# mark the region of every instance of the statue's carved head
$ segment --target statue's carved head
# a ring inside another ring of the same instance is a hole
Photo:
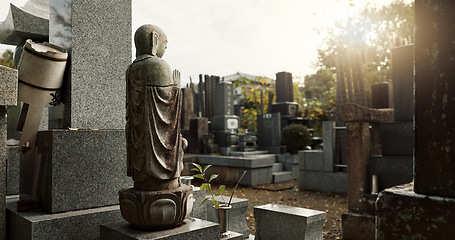
[[[136,57],[146,54],[152,55],[161,58],[164,54],[167,47],[167,37],[163,30],[156,26],[151,24],[145,24],[138,28],[135,33],[134,38],[136,49]]]

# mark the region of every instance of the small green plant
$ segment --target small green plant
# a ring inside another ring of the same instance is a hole
[[[207,171],[212,165],[208,165],[203,168],[202,166],[196,163],[191,163],[196,167],[191,170],[196,172],[198,173],[192,176],[196,178],[203,180],[204,182],[200,187],[201,191],[205,190],[207,195],[210,195],[204,199],[201,203],[200,205],[203,205],[207,200],[211,200],[216,208],[218,208],[220,204],[215,198],[215,196],[221,196],[222,199],[225,204],[226,202],[222,194],[223,194],[225,190],[225,185],[221,185],[218,189],[214,195],[213,193],[211,183],[211,181],[217,178],[219,174],[213,174],[207,179],[206,175]],[[233,195],[239,184],[241,180],[244,176],[246,174],[246,170],[239,179],[230,196],[229,202],[226,204],[229,206],[231,202]]]
[[[196,167],[191,170],[198,172],[197,174],[193,175],[194,178],[198,178],[204,181],[204,183],[200,186],[200,190],[203,191],[205,190],[208,195],[209,193],[209,197],[207,197],[202,201],[200,205],[203,205],[207,200],[211,200],[217,209],[219,207],[219,203],[215,198],[215,196],[221,196],[224,202],[226,202],[222,194],[224,193],[225,189],[225,185],[221,185],[218,189],[214,195],[212,189],[211,185],[211,181],[218,177],[218,174],[213,174],[209,177],[208,181],[206,175],[207,170],[212,166],[208,165],[203,168],[202,167],[202,166],[196,163],[191,163]]]

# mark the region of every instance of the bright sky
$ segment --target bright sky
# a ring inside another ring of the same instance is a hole
[[[325,31],[319,33],[313,29],[324,29],[334,26],[335,22],[345,21],[348,16],[352,16],[367,5],[369,0],[320,0],[316,1],[288,0],[277,1],[273,0],[174,0],[170,1],[162,0],[133,0],[133,33],[141,25],[149,23],[157,25],[165,31],[168,37],[168,48],[163,58],[170,64],[171,68],[179,69],[182,74],[182,84],[188,83],[190,77],[197,82],[199,74],[204,74],[224,76],[240,72],[249,74],[269,77],[274,79],[277,72],[286,71],[293,73],[294,81],[303,80],[304,75],[316,73],[317,49],[321,46]],[[27,0],[1,0],[0,5],[0,22],[6,18],[9,8],[9,2],[22,7]],[[8,47],[0,43],[0,53]],[[387,4],[392,0],[382,0],[380,4]]]

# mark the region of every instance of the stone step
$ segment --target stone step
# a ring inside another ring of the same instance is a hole
[[[292,172],[288,171],[281,171],[279,172],[274,172],[273,175],[273,182],[276,183],[284,182],[289,181],[293,179],[292,176]]]
[[[274,163],[273,166],[272,171],[273,173],[283,171],[284,169],[283,163]]]

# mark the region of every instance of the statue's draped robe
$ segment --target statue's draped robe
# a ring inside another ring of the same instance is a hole
[[[183,154],[181,130],[180,130],[182,95],[181,90],[174,84],[166,86],[154,86],[155,79],[143,79],[147,78],[160,77],[160,73],[146,74],[141,74],[141,64],[134,70],[136,62],[134,62],[127,71],[127,100],[126,104],[127,116],[126,130],[127,148],[128,176],[132,176],[135,182],[141,182],[151,178],[155,180],[167,180],[179,177],[183,167]],[[167,69],[162,69],[158,68],[157,71],[167,71]],[[137,74],[129,74],[135,70]]]

